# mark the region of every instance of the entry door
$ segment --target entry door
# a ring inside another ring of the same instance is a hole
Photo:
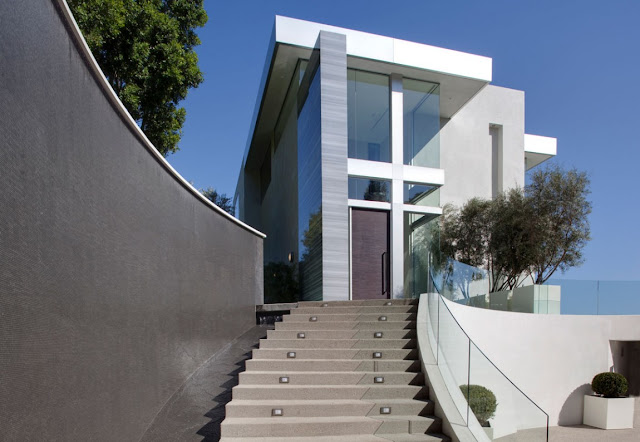
[[[352,299],[389,299],[390,275],[389,233],[390,217],[388,211],[381,211],[351,208],[351,265]]]

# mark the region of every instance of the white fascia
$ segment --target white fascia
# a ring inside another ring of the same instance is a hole
[[[557,155],[557,138],[536,135],[526,134],[524,136],[524,145],[525,167],[528,170]]]
[[[275,37],[276,42],[297,46],[313,48],[321,30],[343,34],[347,36],[347,55],[437,72],[449,75],[468,78],[488,82],[492,81],[492,62],[491,58],[388,37],[281,16],[276,16]]]

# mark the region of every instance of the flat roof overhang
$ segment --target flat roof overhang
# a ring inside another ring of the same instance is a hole
[[[243,159],[243,167],[259,167],[262,162],[299,58],[308,59],[315,44],[320,31],[334,32],[346,35],[348,67],[385,74],[398,73],[406,77],[440,84],[440,114],[442,118],[450,118],[492,80],[492,58],[485,57],[353,30],[280,16],[276,16],[274,28],[250,131],[250,135]]]
[[[524,139],[525,169],[527,171],[535,167],[545,161],[557,155],[557,139],[555,138],[529,134],[525,134]]]

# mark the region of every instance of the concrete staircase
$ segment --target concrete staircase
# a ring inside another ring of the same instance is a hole
[[[417,300],[367,300],[330,302],[300,302],[299,307],[283,318],[253,352],[253,358],[246,361],[246,371],[239,375],[239,385],[233,388],[233,400],[226,405],[226,417],[221,426],[222,442],[259,441],[347,441],[351,442],[396,441],[450,441],[441,432],[442,424],[439,418],[432,416],[434,404],[428,400],[428,392],[420,366],[415,331]]]

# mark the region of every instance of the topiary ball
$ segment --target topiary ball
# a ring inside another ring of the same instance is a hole
[[[596,394],[601,395],[606,398],[614,398],[627,396],[626,395],[628,388],[628,381],[622,374],[609,372],[605,372],[596,375],[593,379],[591,385],[592,389]]]
[[[495,396],[493,392],[485,387],[478,385],[461,385],[460,388],[472,411],[481,425],[485,426],[494,415],[498,404]]]

